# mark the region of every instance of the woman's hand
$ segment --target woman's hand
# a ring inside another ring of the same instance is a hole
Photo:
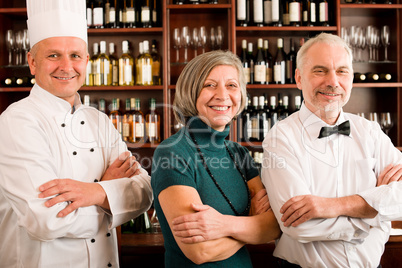
[[[227,236],[226,231],[228,225],[225,220],[225,216],[216,211],[215,209],[207,205],[203,205],[191,203],[191,208],[197,212],[175,218],[172,222],[172,231],[175,236],[182,238],[181,241],[188,244],[202,242],[216,239],[221,238]]]
[[[256,215],[262,214],[270,209],[270,205],[268,197],[267,192],[264,187],[264,189],[259,190],[256,195],[252,190],[250,190],[251,200],[251,206],[249,215],[251,216]]]

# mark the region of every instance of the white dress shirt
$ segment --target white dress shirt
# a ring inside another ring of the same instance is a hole
[[[275,124],[266,137],[263,143],[264,155],[262,173],[262,180],[268,192],[270,203],[283,232],[281,238],[277,240],[274,256],[281,258],[304,267],[377,267],[389,236],[390,220],[402,220],[402,182],[395,182],[385,186],[376,187],[377,178],[382,170],[389,164],[402,164],[402,153],[394,147],[390,139],[382,131],[378,124],[352,114],[341,112],[336,125],[349,119],[351,127],[351,136],[335,134],[325,138],[318,139],[321,127],[328,125],[303,105],[300,111],[293,114],[286,119]],[[342,216],[335,218],[310,220],[296,227],[284,227],[279,210],[292,196],[311,195],[326,197],[342,197],[357,194],[363,197],[367,203],[378,211],[378,215],[373,219],[361,219]]]
[[[127,147],[106,115],[93,108],[81,104],[78,93],[74,103],[75,112],[71,113],[71,104],[55,96],[35,84],[28,97],[9,106],[0,117],[0,267],[75,267],[119,267],[118,259],[117,240],[115,228],[147,210],[150,206],[153,199],[149,176],[143,168],[140,175],[109,181],[99,182],[105,191],[110,205],[110,211],[106,211],[97,206],[82,207],[63,218],[55,216],[69,203],[61,203],[47,209],[44,204],[47,199],[38,198],[40,185],[51,180],[59,178],[68,178],[84,182],[100,181],[106,169],[122,152],[127,151]]]

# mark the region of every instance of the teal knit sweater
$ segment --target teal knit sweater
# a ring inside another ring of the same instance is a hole
[[[233,211],[216,186],[203,166],[195,145],[188,132],[191,131],[200,147],[208,166],[218,183],[237,211],[241,213],[247,208],[247,190],[241,176],[225,148],[224,142],[235,157],[237,163],[248,181],[260,174],[247,149],[234,142],[225,140],[229,133],[229,126],[223,132],[215,131],[197,117],[192,117],[187,127],[183,127],[179,132],[165,140],[157,148],[154,154],[151,181],[155,199],[155,207],[161,226],[165,243],[165,267],[198,267],[183,254],[175,241],[164,214],[160,206],[158,198],[160,192],[172,185],[183,185],[195,188],[199,194],[203,203],[212,207],[223,214],[234,215]],[[226,260],[200,265],[204,267],[253,267],[247,251],[245,247]]]

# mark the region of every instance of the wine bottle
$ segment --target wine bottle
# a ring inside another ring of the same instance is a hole
[[[97,71],[101,68],[97,66],[98,64],[97,59],[99,55],[99,45],[98,43],[94,43],[93,46],[93,54],[91,58],[89,60],[91,63],[91,70],[89,78],[89,83],[88,85],[92,86],[101,84],[100,76],[100,72]],[[88,64],[87,67],[88,69]]]
[[[113,43],[109,43],[109,57],[111,68],[111,85],[116,86],[120,85],[119,84],[119,64],[117,56],[115,50],[115,44]]]
[[[141,214],[134,220],[134,233],[150,233],[151,231],[151,226],[148,214],[149,213],[145,212]]]
[[[179,4],[180,5],[184,4],[184,0],[175,0],[175,4]]]
[[[83,105],[90,106],[91,106],[90,100],[90,96],[88,95],[84,95],[84,98]]]
[[[267,94],[264,93],[264,110],[266,114],[267,118],[267,124],[268,132],[271,128],[271,124],[270,111],[269,99],[267,95]]]
[[[289,6],[289,0],[284,0],[282,1],[283,7],[283,24],[284,26],[288,26],[290,25],[290,21]]]
[[[125,12],[123,10],[123,17],[125,13],[125,16],[126,16],[125,25],[126,28],[136,28],[137,26],[137,12],[135,7],[134,0],[124,0],[125,2]]]
[[[248,26],[248,25],[250,21],[250,4],[249,0],[237,0],[236,13],[236,19],[239,26],[243,26],[244,27]]]
[[[289,115],[289,109],[288,104],[289,106],[289,101],[288,96],[284,96],[282,100],[282,109],[279,115],[278,114],[279,118],[277,119],[282,120],[288,117]]]
[[[141,103],[139,98],[135,98],[135,105],[133,113],[133,142],[135,143],[144,142],[144,136],[145,130],[144,117],[142,112],[141,111]]]
[[[161,73],[162,59],[157,49],[157,47],[156,40],[152,40],[152,48],[151,52],[152,60],[152,77],[153,85],[161,85],[162,83],[162,78]]]
[[[278,97],[277,102],[276,109],[278,120],[278,121],[281,120],[281,117],[283,113],[284,109],[282,95],[281,93],[278,93]]]
[[[155,98],[151,98],[149,102],[149,110],[146,115],[145,119],[146,125],[146,139],[148,142],[155,143],[160,143],[161,141],[160,120],[161,122],[160,116],[156,110],[156,100]]]
[[[264,55],[266,67],[266,84],[271,84],[272,82],[272,75],[273,58],[270,52],[269,51],[269,42],[268,40],[264,40]]]
[[[260,133],[259,141],[263,141],[269,130],[270,129],[268,125],[269,121],[268,120],[269,115],[268,115],[266,110],[264,109],[265,101],[265,97],[263,96],[259,96],[259,108],[258,110],[260,123],[259,121]]]
[[[87,0],[86,3],[86,14],[87,24],[87,28],[93,28],[93,11],[94,5],[93,0]]]
[[[301,5],[300,0],[291,0],[289,3],[289,15],[290,25],[293,26],[300,26],[301,24]]]
[[[392,80],[392,75],[389,73],[380,73],[379,78],[380,81],[383,82],[391,82]]]
[[[132,134],[132,118],[131,103],[131,99],[129,98],[127,98],[125,104],[125,112],[122,117],[122,136],[124,141],[128,142],[132,142],[133,139]]]
[[[355,72],[354,74],[354,78],[353,83],[359,83],[366,82],[366,75],[362,73]]]
[[[106,103],[105,99],[101,98],[100,100],[99,98],[98,105],[98,110],[106,114],[107,110],[106,112]]]
[[[148,86],[153,85],[152,73],[152,69],[153,61],[151,54],[149,52],[149,41],[144,39],[143,44],[143,52],[140,57],[138,61],[139,67],[140,70],[141,68],[141,79],[140,77],[141,84],[140,84],[137,81],[137,85],[140,85]]]
[[[127,86],[134,85],[133,73],[134,67],[134,62],[133,58],[129,53],[128,44],[128,40],[127,42],[126,40],[122,42],[122,54],[120,58],[119,59],[119,85],[122,86]]]
[[[190,4],[199,4],[199,0],[188,0]]]
[[[104,41],[100,41],[100,51],[99,55],[96,60],[97,62],[97,68],[98,66],[97,75],[99,72],[100,76],[100,79],[96,79],[98,83],[100,80],[100,84],[94,84],[98,86],[111,85],[111,69],[110,60],[106,53],[106,42]]]
[[[220,2],[217,0],[209,0],[209,3],[212,4],[217,4]]]
[[[143,85],[142,78],[142,66],[140,60],[140,59],[142,55],[144,50],[143,47],[143,42],[140,42],[139,45],[139,53],[137,57],[135,59],[135,63],[136,75],[135,84],[138,85]]]
[[[283,40],[282,38],[278,38],[277,43],[277,51],[274,62],[273,69],[273,79],[275,84],[285,84],[286,80],[286,54],[283,49]]]
[[[264,25],[268,26],[272,25],[272,1],[270,0],[264,0]]]
[[[266,71],[267,71],[265,59],[263,51],[263,39],[259,38],[257,42],[257,52],[255,61],[254,66],[254,83],[257,84],[266,84],[266,77],[267,79]]]
[[[293,112],[296,112],[300,110],[301,106],[301,96],[295,96],[295,111]]]
[[[150,0],[143,0],[143,3],[141,7],[141,23],[143,28],[151,28],[152,26],[151,13]]]
[[[309,24],[308,26],[316,26],[317,24],[317,5],[316,1],[318,0],[310,0],[310,3],[308,12],[308,16]]]
[[[323,26],[329,26],[329,20],[328,5],[328,1],[326,0],[320,0],[319,5],[319,23]]]
[[[278,113],[276,107],[276,98],[275,96],[271,96],[270,99],[270,114],[271,124],[271,128],[273,127],[278,120]]]
[[[295,82],[295,78],[296,62],[296,57],[297,55],[295,51],[295,46],[292,38],[290,38],[290,50],[288,54],[287,53],[286,64],[286,82],[292,84],[296,83]]]
[[[258,101],[258,96],[255,96],[254,95],[252,105],[253,103],[253,111],[251,115],[251,130],[252,128],[251,134],[250,141],[260,141],[260,122],[258,106],[259,99]]]
[[[107,28],[118,28],[119,24],[119,16],[118,5],[117,0],[106,0],[105,7],[105,24]]]
[[[96,28],[104,28],[104,12],[103,1],[101,0],[95,0],[94,4],[93,13],[93,27]]]
[[[367,82],[379,82],[380,76],[376,73],[368,73],[366,74]]]
[[[283,5],[282,0],[272,0],[272,18],[273,26],[279,27],[283,26]]]
[[[253,111],[250,95],[247,98],[247,108],[245,114],[244,118],[243,116],[244,134],[244,141],[248,142],[249,141],[250,141],[252,134],[252,126],[251,119]]]
[[[122,117],[121,119],[122,114],[120,110],[120,99],[118,98],[114,98],[113,100],[112,98],[112,103],[111,110],[109,114],[109,117],[113,124],[120,134],[121,136],[122,132]]]
[[[264,17],[263,0],[254,0],[253,3],[253,22],[255,26],[259,26],[260,27],[264,26]]]
[[[24,77],[18,77],[15,81],[15,86],[20,87],[25,87],[29,86],[29,78],[26,76],[22,76]]]
[[[240,58],[242,63],[244,73],[245,77],[245,80],[247,84],[250,84],[250,67],[248,59],[247,48],[247,40],[243,39],[242,42],[242,50]]]
[[[247,57],[250,68],[250,84],[254,84],[254,61],[255,63],[253,52],[253,43],[249,42],[248,45],[248,50]]]
[[[159,26],[160,18],[159,19],[160,13],[160,9],[159,4],[160,2],[156,0],[153,0],[152,13],[152,25],[155,27]]]

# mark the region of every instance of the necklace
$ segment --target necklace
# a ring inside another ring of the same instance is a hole
[[[250,192],[247,184],[247,180],[245,176],[240,169],[240,168],[235,160],[234,156],[230,150],[228,148],[225,141],[224,142],[225,147],[230,157],[234,163],[244,182],[247,190],[248,200],[247,206],[243,212],[239,213],[234,207],[232,203],[226,195],[214,177],[208,166],[206,162],[203,154],[192,132],[190,130],[189,133],[192,140],[196,146],[198,153],[202,161],[204,167],[214,183],[220,192],[231,208],[237,217],[238,216],[244,216],[248,215],[248,212],[250,208],[251,204]]]

